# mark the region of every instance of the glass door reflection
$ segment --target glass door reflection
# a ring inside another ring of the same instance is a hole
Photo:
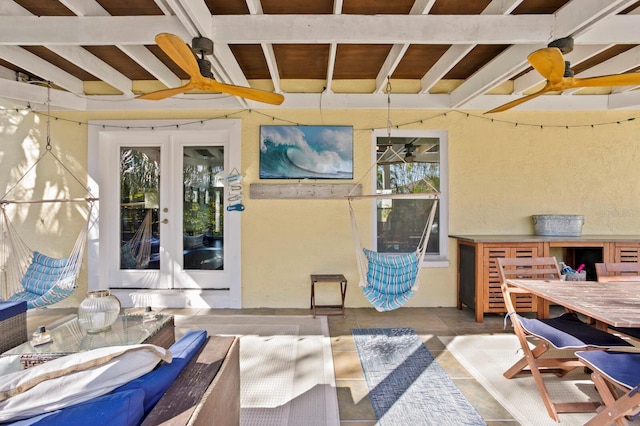
[[[160,147],[121,147],[120,152],[120,270],[141,269],[160,269],[159,254],[160,231],[159,225],[160,152]]]
[[[224,187],[223,183],[224,175],[224,146],[204,146],[185,146],[183,152],[183,266],[185,270],[224,270],[224,212],[223,207]]]

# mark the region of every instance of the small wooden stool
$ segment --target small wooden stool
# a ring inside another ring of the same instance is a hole
[[[347,287],[347,281],[343,274],[311,274],[311,308],[313,311],[313,317],[315,318],[317,314],[322,315],[345,315],[345,310],[344,306]],[[341,301],[341,305],[317,305],[315,301],[315,283],[340,283]],[[318,312],[317,307],[322,310]]]

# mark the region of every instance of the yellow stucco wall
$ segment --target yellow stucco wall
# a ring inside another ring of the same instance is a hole
[[[450,234],[528,234],[533,232],[530,216],[534,214],[581,214],[585,216],[584,234],[640,234],[640,176],[638,138],[640,121],[626,121],[640,114],[635,111],[603,112],[507,112],[487,117],[474,110],[468,113],[407,110],[392,112],[392,122],[402,130],[419,129],[447,130],[449,143]],[[371,167],[371,128],[386,128],[387,110],[271,110],[247,111],[229,117],[242,119],[242,168],[246,209],[242,214],[242,307],[309,307],[309,273],[343,273],[349,281],[347,305],[353,307],[368,306],[357,287],[358,280],[347,203],[341,200],[253,200],[248,197],[248,184],[258,183],[259,129],[260,124],[325,124],[354,126],[356,181]],[[92,120],[119,119],[170,119],[222,117],[227,111],[157,112],[103,112],[81,113],[56,111],[52,115],[61,118],[50,123],[53,148],[81,174],[86,169],[87,141],[87,121]],[[0,117],[0,188],[6,188],[28,161],[25,155],[37,140],[41,150],[45,143],[46,126],[41,117],[4,110]],[[422,274],[420,290],[407,306],[456,306],[456,242],[451,240],[449,267],[425,269]],[[30,226],[43,250],[56,254],[68,253],[77,233],[78,221],[62,221],[53,228],[54,239],[42,238],[45,227]],[[370,238],[368,202],[356,205],[363,242]],[[86,290],[86,270],[80,289],[65,305],[77,304]],[[32,225],[38,222],[42,214],[33,213],[24,220]],[[24,239],[34,238],[28,232]]]

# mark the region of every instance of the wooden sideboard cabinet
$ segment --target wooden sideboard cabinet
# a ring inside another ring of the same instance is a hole
[[[464,306],[474,309],[476,322],[483,322],[484,313],[506,313],[500,287],[500,279],[496,259],[502,257],[535,257],[554,256],[570,265],[576,267],[581,263],[586,263],[588,279],[595,279],[595,270],[593,264],[599,262],[638,262],[640,258],[640,236],[614,236],[551,237],[518,235],[450,235],[457,240],[458,256],[457,281],[457,306],[459,310]],[[519,299],[517,308],[518,312],[537,312],[537,300],[533,297]]]

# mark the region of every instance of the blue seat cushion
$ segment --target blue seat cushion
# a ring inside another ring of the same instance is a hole
[[[584,361],[594,369],[600,372],[611,380],[629,389],[630,389],[640,384],[640,353],[611,351],[580,351],[575,353],[580,359]]]
[[[120,426],[139,425],[144,417],[143,407],[144,391],[140,389],[136,389],[119,392],[113,392],[90,400],[86,402],[24,420],[10,423],[15,426],[23,425],[52,426],[85,426],[89,424],[98,425]]]
[[[50,289],[55,286],[70,288],[75,287],[76,271],[72,268],[66,268],[70,258],[56,259],[35,251],[31,262],[26,271],[21,283],[25,291],[36,294],[43,295]]]
[[[16,316],[22,313],[25,313],[27,309],[27,301],[7,301],[3,302],[0,302],[0,322]]]
[[[640,328],[636,328],[616,327],[608,327],[613,330],[618,331],[625,334],[637,338],[635,339],[640,339]]]
[[[182,370],[189,362],[205,343],[207,339],[207,332],[203,330],[191,330],[185,334],[169,348],[173,358],[171,363],[167,363],[163,362],[152,371],[117,388],[113,392],[136,389],[142,389],[144,392],[144,415],[146,416],[171,385]]]
[[[372,286],[377,292],[393,295],[400,295],[413,290],[419,267],[419,259],[416,252],[397,254],[392,255],[388,254],[378,253],[364,248],[364,252],[368,262],[367,280],[368,286]]]
[[[533,335],[548,341],[554,346],[559,349],[576,349],[588,347],[608,348],[617,347],[627,347],[632,345],[619,337],[605,331],[597,329],[583,322],[574,313],[566,313],[558,317],[549,319],[530,319],[518,315],[521,324],[526,331]]]

